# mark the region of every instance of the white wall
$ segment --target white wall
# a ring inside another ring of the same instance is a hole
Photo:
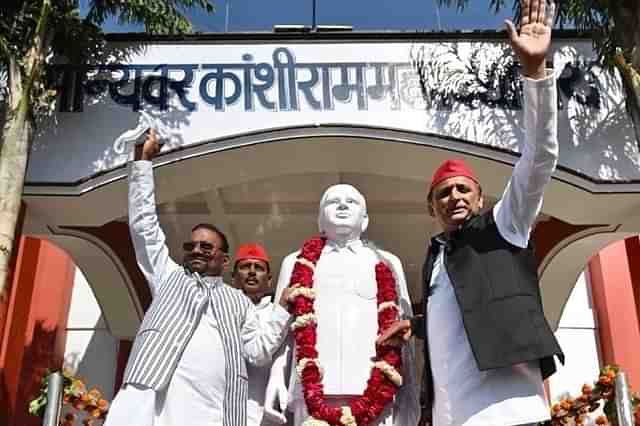
[[[549,380],[550,399],[552,403],[569,394],[573,397],[579,396],[583,383],[592,384],[597,379],[600,368],[600,358],[598,336],[598,328],[595,314],[593,307],[590,285],[586,271],[580,275],[562,314],[558,328],[555,334],[565,354],[566,358],[564,366],[558,365],[558,371]],[[595,415],[592,415],[592,422]]]
[[[67,327],[67,335],[65,351],[65,366],[75,371],[77,376],[83,379],[88,388],[97,387],[110,402],[113,398],[114,378],[116,369],[118,346],[118,340],[112,336],[102,316],[101,310],[85,278],[80,269],[76,269],[72,298]]]
[[[41,129],[32,150],[26,179],[29,185],[75,183],[96,174],[122,167],[128,156],[127,146],[148,126],[156,127],[166,142],[165,150],[181,148],[208,141],[281,128],[326,125],[371,126],[449,137],[516,152],[523,135],[521,109],[504,108],[481,102],[456,102],[449,108],[432,105],[437,97],[426,99],[413,62],[424,59],[423,77],[429,91],[437,89],[453,95],[482,94],[496,100],[508,95],[509,79],[499,80],[493,73],[495,69],[503,73],[509,68],[509,50],[504,42],[476,40],[392,41],[369,42],[289,43],[275,38],[270,44],[175,43],[116,44],[112,46],[127,53],[128,65],[149,68],[139,73],[143,81],[151,82],[165,73],[171,84],[178,84],[186,78],[185,64],[194,64],[192,85],[185,87],[185,97],[193,106],[184,105],[173,88],[167,92],[167,110],[162,110],[145,99],[158,95],[160,88],[149,84],[137,111],[133,104],[114,101],[110,90],[140,99],[141,94],[134,89],[132,68],[93,73],[89,81],[112,85],[108,91],[104,85],[91,85],[106,91],[83,98],[83,112],[59,112]],[[637,148],[633,141],[631,122],[624,108],[624,97],[619,79],[589,65],[595,56],[590,40],[555,40],[552,55],[563,107],[559,113],[560,165],[598,179],[614,181],[638,179]],[[600,108],[585,106],[584,100],[596,92]],[[360,81],[359,89],[343,91],[347,82]],[[221,89],[219,106],[209,99],[215,95],[219,84]],[[267,104],[258,101],[257,86],[263,87],[262,96]],[[300,88],[315,81],[305,93]],[[570,65],[582,64],[575,73]],[[468,71],[480,66],[478,75]]]

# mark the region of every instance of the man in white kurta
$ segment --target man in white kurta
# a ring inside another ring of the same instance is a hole
[[[432,239],[432,251],[436,254],[430,271],[425,271],[425,276],[430,276],[426,313],[426,336],[431,375],[433,382],[433,406],[425,409],[432,412],[432,425],[437,426],[510,426],[536,424],[551,418],[545,395],[540,359],[529,358],[505,367],[480,370],[462,317],[461,308],[446,262],[452,233],[464,233],[463,225],[479,216],[484,205],[479,180],[474,173],[462,160],[446,160],[435,172],[428,197],[430,212],[444,232]],[[511,42],[524,65],[525,139],[521,149],[522,155],[515,167],[503,195],[490,212],[500,237],[514,248],[514,252],[528,247],[531,230],[542,205],[544,188],[549,181],[556,165],[558,154],[557,129],[557,102],[554,72],[544,69],[544,58],[550,42],[551,21],[553,9],[545,15],[544,0],[524,1],[523,28],[520,37],[510,25]],[[391,336],[408,336],[410,330],[420,335],[425,319],[416,317],[413,328],[408,320],[400,321],[379,339],[381,344]],[[533,35],[533,46],[526,43],[527,30]],[[463,282],[458,285],[480,285],[481,277],[472,282]],[[503,267],[505,271],[515,266],[505,260]],[[526,321],[529,313],[524,312],[519,320]]]
[[[281,344],[287,332],[289,313],[277,304],[260,321],[256,310],[245,296],[225,284],[220,275],[228,261],[226,239],[220,230],[209,225],[198,225],[193,229],[190,242],[185,243],[185,264],[180,266],[170,258],[164,234],[160,228],[155,208],[154,184],[151,160],[159,151],[156,133],[151,131],[142,149],[136,152],[136,160],[130,165],[129,186],[129,214],[132,237],[138,265],[149,283],[154,300],[135,339],[143,341],[151,334],[163,333],[183,324],[175,324],[179,307],[171,305],[171,299],[188,300],[195,312],[190,312],[187,335],[175,335],[153,350],[151,359],[135,358],[136,342],[126,371],[142,371],[142,374],[129,373],[133,377],[169,377],[159,381],[160,385],[154,387],[126,377],[124,385],[112,403],[105,426],[135,425],[145,426],[224,425],[231,419],[237,424],[245,424],[246,418],[234,419],[233,412],[245,412],[246,398],[240,407],[231,406],[224,401],[226,388],[247,380],[245,371],[243,377],[232,377],[229,383],[228,369],[231,362],[243,358],[254,364],[263,364],[270,361],[271,355]],[[220,319],[230,317],[241,323],[239,353],[227,353],[222,339],[226,332]],[[175,364],[160,369],[142,368],[173,351],[181,351]],[[186,288],[188,295],[171,293],[179,281],[166,281],[185,275],[198,283]],[[245,309],[232,312],[233,307],[241,305]],[[228,312],[216,312],[215,306]],[[164,303],[163,309],[153,309]],[[236,305],[231,306],[228,301],[235,301]]]
[[[378,334],[375,267],[381,258],[387,261],[395,276],[401,315],[411,315],[411,305],[402,266],[398,258],[390,253],[377,249],[359,238],[368,225],[365,198],[351,185],[337,185],[327,189],[320,202],[319,230],[328,239],[315,269],[314,283],[317,324],[317,346],[320,364],[324,372],[322,381],[329,405],[346,405],[348,398],[363,395],[371,370],[371,360],[375,355],[375,341]],[[294,347],[292,339],[288,339],[285,349],[274,361],[266,396],[265,411],[271,417],[284,422],[284,411],[287,406],[293,413],[295,426],[300,425],[308,416],[300,382],[293,368],[289,365]],[[416,424],[418,417],[418,398],[413,347],[407,345],[403,351],[403,383],[395,400],[381,415],[375,424],[391,426],[410,425]],[[276,297],[288,286],[292,270],[298,253],[292,253],[284,259],[278,281]],[[284,376],[284,369],[290,367],[291,373],[287,380]]]
[[[247,365],[249,388],[247,410],[247,426],[266,426],[271,424],[268,420],[264,418],[264,409],[265,393],[271,368],[271,364],[260,366]],[[273,309],[272,295],[264,296],[256,305],[256,309],[258,317],[261,321],[266,321],[270,314],[270,310]]]
[[[274,306],[272,299],[272,279],[270,259],[266,250],[262,245],[255,243],[241,244],[235,254],[232,278],[234,287],[240,289],[254,303],[258,317],[260,321],[268,321]],[[265,393],[271,367],[271,363],[261,366],[248,365],[247,370],[249,382],[249,388],[247,406],[247,426],[266,426],[270,423],[263,418]]]

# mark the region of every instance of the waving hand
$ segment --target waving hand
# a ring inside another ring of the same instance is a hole
[[[524,75],[531,78],[538,79],[545,77],[545,58],[550,48],[551,40],[551,34],[555,10],[555,4],[552,0],[548,8],[545,0],[522,0],[521,11],[522,9],[522,18],[519,30],[518,32],[513,23],[507,20],[505,22],[512,47],[522,66]]]

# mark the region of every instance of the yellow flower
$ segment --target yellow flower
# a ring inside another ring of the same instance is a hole
[[[357,423],[355,418],[352,413],[351,408],[348,406],[343,406],[342,408],[341,406],[342,415],[340,419],[340,422],[345,426],[357,426]]]
[[[312,417],[308,417],[302,424],[302,426],[330,426],[328,422],[321,420],[316,419]]]
[[[73,380],[70,387],[70,393],[77,397],[86,392],[86,387],[84,383],[79,379],[73,379]]]

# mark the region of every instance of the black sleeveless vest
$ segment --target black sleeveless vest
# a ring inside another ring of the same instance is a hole
[[[500,234],[495,223],[492,209],[471,219],[461,226],[441,248],[445,250],[445,266],[453,286],[460,309],[465,330],[479,370],[497,369],[528,361],[539,360],[542,376],[546,378],[554,373],[556,368],[553,358],[555,354],[564,364],[564,355],[549,325],[544,317],[537,273],[537,264],[531,244],[525,249],[511,245]],[[422,400],[424,406],[430,408],[433,402],[433,380],[431,374],[426,328],[418,327],[417,336],[424,335],[425,353],[425,371]],[[433,263],[438,253],[438,243],[433,242],[429,247],[423,270],[424,295],[422,311],[426,314]]]

